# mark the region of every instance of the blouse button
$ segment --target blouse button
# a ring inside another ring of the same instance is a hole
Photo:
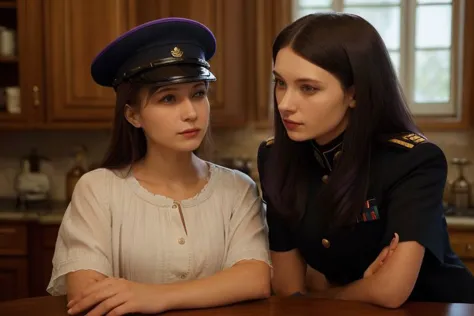
[[[185,274],[181,274],[180,277],[182,279],[184,279],[188,276]]]
[[[185,239],[183,238],[179,238],[178,241],[178,243],[182,245],[185,244]]]
[[[324,248],[328,248],[330,247],[330,243],[328,239],[322,239],[322,244]]]
[[[177,204],[175,202],[172,206],[173,209],[177,208]]]

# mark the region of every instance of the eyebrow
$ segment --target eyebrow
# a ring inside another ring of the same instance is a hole
[[[158,88],[156,92],[154,93],[159,93],[169,91],[176,91],[180,89],[174,86],[166,86],[164,87]],[[195,88],[202,85],[206,85],[204,83],[200,82],[198,83],[197,83],[191,88]]]
[[[299,82],[312,82],[320,84],[322,84],[323,83],[319,80],[310,78],[306,78],[302,77],[304,78],[299,78],[294,81]],[[283,78],[283,76],[279,74],[279,73],[274,70],[273,69],[273,73],[276,77]]]

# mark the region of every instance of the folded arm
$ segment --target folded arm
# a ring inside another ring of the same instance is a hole
[[[356,281],[346,286],[331,288],[327,291],[323,291],[312,293],[318,297],[367,302],[389,308],[397,308],[403,304],[409,297],[415,285],[421,266],[425,250],[418,242],[411,241],[400,243],[389,259],[380,268],[377,272],[370,276]]]
[[[206,278],[180,283],[170,284],[164,285],[168,294],[169,309],[202,308],[223,305],[248,300],[266,298],[270,296],[270,267],[266,263],[254,260],[246,260],[237,263],[231,268],[224,270]]]

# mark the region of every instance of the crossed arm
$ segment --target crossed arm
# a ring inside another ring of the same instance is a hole
[[[381,263],[381,255],[371,266],[373,272],[368,273],[361,279],[341,287],[329,287],[325,278],[313,273],[313,281],[318,283],[310,286],[317,291],[310,293],[316,297],[358,301],[369,303],[389,308],[398,308],[408,299],[415,285],[424,255],[425,250],[419,243],[412,241],[399,243],[388,258]],[[274,291],[279,295],[290,295],[296,292],[307,293],[306,278],[306,264],[296,249],[286,252],[272,252],[272,258],[274,269],[272,284]]]
[[[121,279],[109,278],[97,272],[89,270],[82,270],[67,274],[68,307],[71,315],[95,307],[88,315],[100,315],[113,311],[112,315],[122,315],[132,311],[146,313],[155,313],[173,309],[200,308],[218,306],[251,299],[267,298],[270,294],[270,267],[265,263],[254,260],[243,260],[231,267],[206,278],[179,283],[169,284],[141,284]],[[124,297],[124,302],[117,301]]]

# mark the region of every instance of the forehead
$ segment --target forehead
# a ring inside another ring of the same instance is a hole
[[[289,47],[285,47],[279,51],[276,57],[274,69],[279,75],[288,80],[295,80],[303,78],[318,80],[321,80],[330,76],[330,73],[314,64],[310,62],[298,55]]]

